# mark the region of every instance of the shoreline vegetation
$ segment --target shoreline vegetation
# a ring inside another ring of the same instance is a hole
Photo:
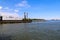
[[[43,22],[47,20],[44,19],[30,19],[34,22]]]

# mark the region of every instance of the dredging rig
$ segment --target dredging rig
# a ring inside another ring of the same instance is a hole
[[[3,16],[0,16],[0,23],[31,23],[32,21],[32,20],[28,18],[28,13],[24,12],[24,18],[21,20],[11,20],[13,19],[9,20],[2,20],[3,18]]]

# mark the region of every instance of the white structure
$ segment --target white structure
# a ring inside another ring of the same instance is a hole
[[[16,13],[7,13],[3,12],[5,13],[0,13],[0,16],[2,16],[2,20],[22,20],[22,18]]]

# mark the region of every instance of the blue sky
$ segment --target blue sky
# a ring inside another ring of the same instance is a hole
[[[20,16],[24,16],[23,15],[24,12],[28,12],[29,14],[29,18],[35,18],[48,19],[60,19],[60,0],[0,0],[0,12],[2,12],[3,14],[3,12],[16,13],[20,15]]]

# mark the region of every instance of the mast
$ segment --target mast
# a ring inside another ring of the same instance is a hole
[[[26,19],[26,12],[24,12],[24,19]]]
[[[28,12],[27,14],[27,20],[28,18]]]

